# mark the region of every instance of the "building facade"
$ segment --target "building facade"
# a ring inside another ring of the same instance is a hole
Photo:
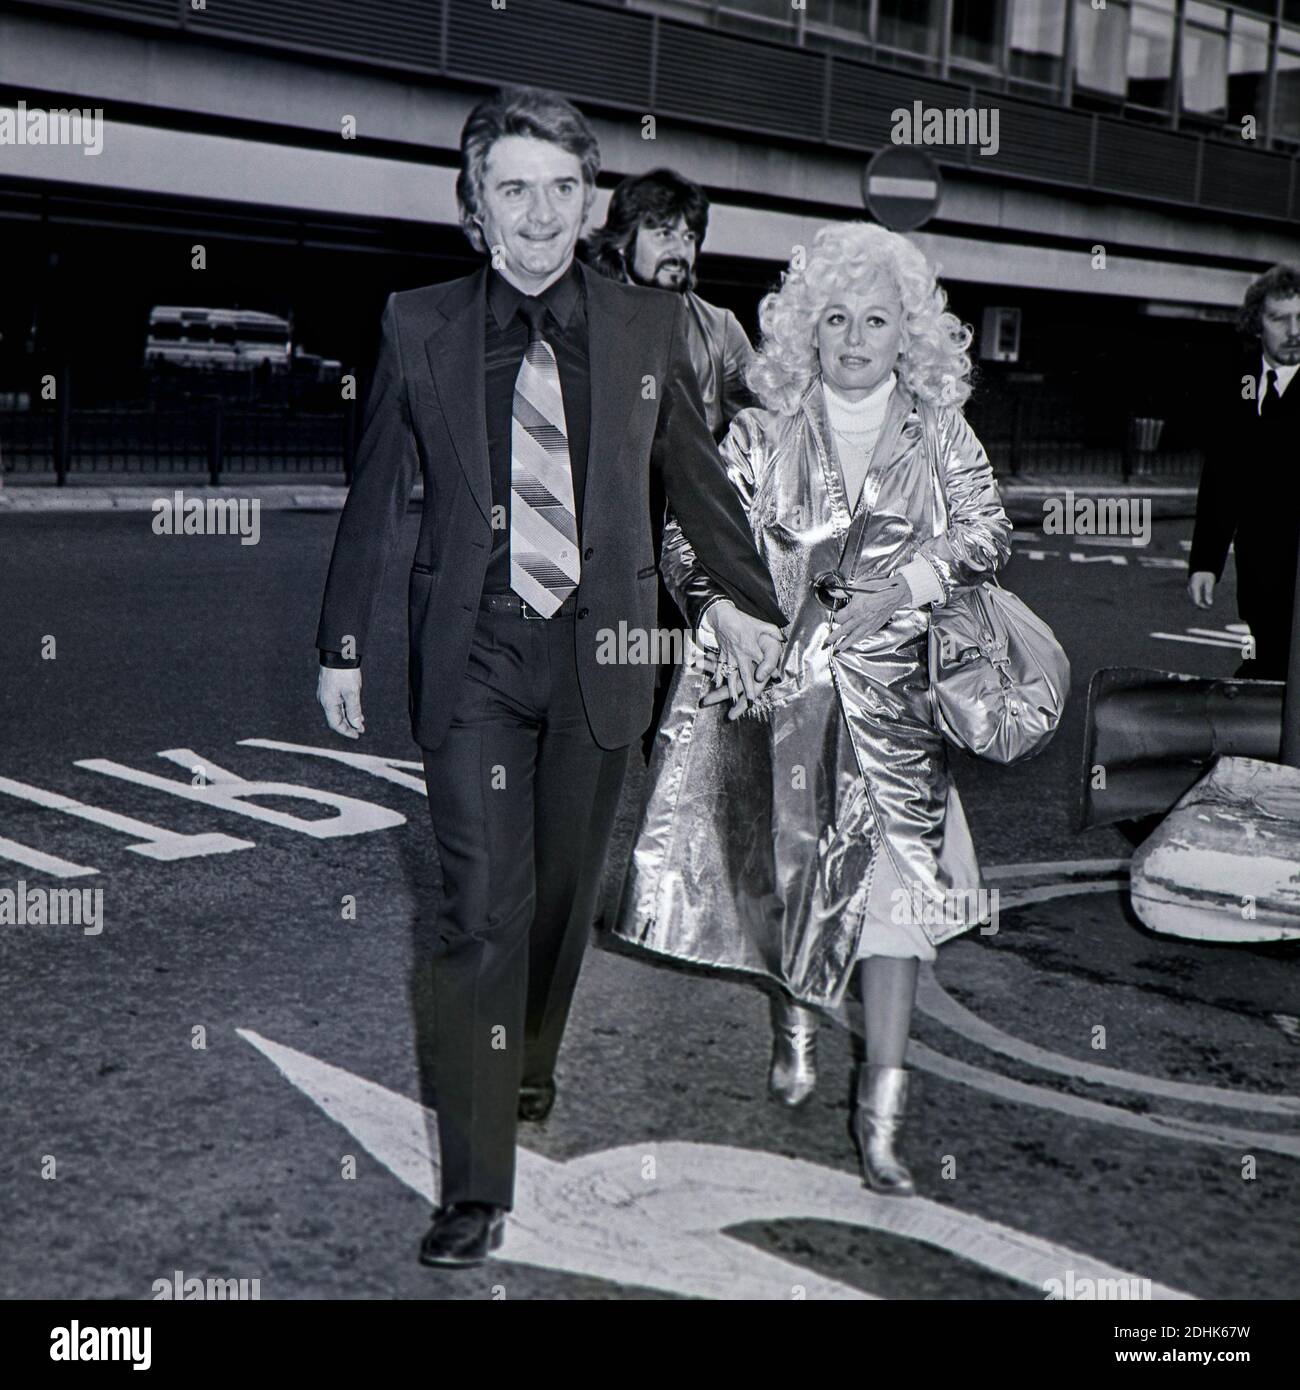
[[[980,366],[977,402],[1003,467],[1026,461],[1028,446],[1107,449],[1131,444],[1135,419],[1163,419],[1162,448],[1195,451],[1195,417],[1233,348],[1230,317],[1253,273],[1300,252],[1300,0],[1224,4],[1187,0],[524,0],[329,0],[290,10],[272,0],[232,0],[197,11],[185,0],[66,0],[0,4],[0,108],[103,110],[102,149],[0,140],[0,234],[13,288],[0,312],[0,392],[42,360],[72,360],[86,389],[124,390],[154,303],[207,303],[293,315],[317,352],[364,362],[387,291],[458,274],[473,261],[456,225],[454,183],[458,129],[476,96],[504,80],[552,86],[583,106],[600,136],[604,171],[595,216],[618,177],[667,163],[703,183],[714,201],[701,287],[753,327],[755,305],[797,246],[827,220],[864,216],[864,166],[874,152],[902,138],[923,145],[943,175],[939,208],[915,238],[940,266],[956,310],[976,328]],[[984,122],[946,121],[943,113],[983,113]]]

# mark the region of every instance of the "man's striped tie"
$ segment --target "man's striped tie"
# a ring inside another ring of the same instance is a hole
[[[576,589],[581,572],[572,475],[563,400],[555,354],[540,332],[547,305],[535,298],[524,298],[518,311],[530,328],[530,338],[515,384],[512,413],[510,552],[511,587],[531,608],[550,618]]]

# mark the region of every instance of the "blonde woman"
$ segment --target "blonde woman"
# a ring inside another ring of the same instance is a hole
[[[779,672],[749,709],[732,673],[679,668],[651,763],[652,790],[638,836],[616,931],[627,940],[680,959],[753,972],[775,983],[771,1090],[785,1104],[801,1104],[815,1088],[816,1008],[840,1003],[856,971],[864,1013],[866,1064],[859,1076],[854,1126],[866,1183],[876,1191],[908,1195],[915,1184],[894,1148],[908,1093],[905,1057],[920,960],[934,960],[937,945],[974,925],[981,881],[974,848],[928,703],[927,635],[931,607],[994,573],[1008,559],[1010,530],[985,453],[960,412],[969,391],[969,331],[953,316],[924,256],[903,237],[870,224],[826,225],[761,305],[762,347],[747,376],[760,406],[737,416],[721,449],[785,612],[793,616]],[[661,562],[667,585],[706,648],[731,620],[730,605],[671,523]],[[734,707],[700,706],[712,682],[726,681]]]

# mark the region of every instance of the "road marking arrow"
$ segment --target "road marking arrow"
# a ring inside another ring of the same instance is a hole
[[[919,1240],[1042,1292],[1050,1280],[1115,1280],[1135,1277],[1062,1246],[919,1197],[898,1200],[865,1192],[855,1175],[763,1152],[684,1141],[627,1146],[557,1162],[519,1148],[515,1206],[500,1259],[631,1285],[710,1299],[873,1299],[874,1294],[822,1277],[725,1234],[725,1228],[755,1221],[819,1219]],[[420,1103],[244,1028],[237,1033],[270,1060],[290,1082],[349,1133],[398,1179],[433,1203],[438,1169],[435,1115]],[[1151,1298],[1184,1299],[1191,1296],[1152,1282]],[[652,1158],[654,1179],[645,1177]]]

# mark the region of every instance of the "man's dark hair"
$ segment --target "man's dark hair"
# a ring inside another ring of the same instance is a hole
[[[1300,297],[1300,265],[1292,263],[1280,263],[1273,266],[1253,281],[1247,290],[1237,318],[1237,327],[1244,337],[1253,341],[1261,336],[1263,308],[1266,299]]]
[[[629,256],[637,232],[643,225],[652,228],[671,225],[681,218],[695,235],[697,253],[702,246],[708,225],[709,201],[701,186],[666,168],[659,168],[642,175],[627,177],[618,184],[612,194],[604,226],[591,234],[585,248],[589,264],[610,278],[630,280]]]
[[[490,150],[499,139],[516,134],[552,142],[580,159],[588,208],[593,197],[600,161],[598,141],[588,122],[572,104],[552,92],[532,87],[507,85],[476,105],[466,119],[460,138],[461,165],[456,188],[462,230],[477,251],[488,250],[480,226],[483,173]]]

